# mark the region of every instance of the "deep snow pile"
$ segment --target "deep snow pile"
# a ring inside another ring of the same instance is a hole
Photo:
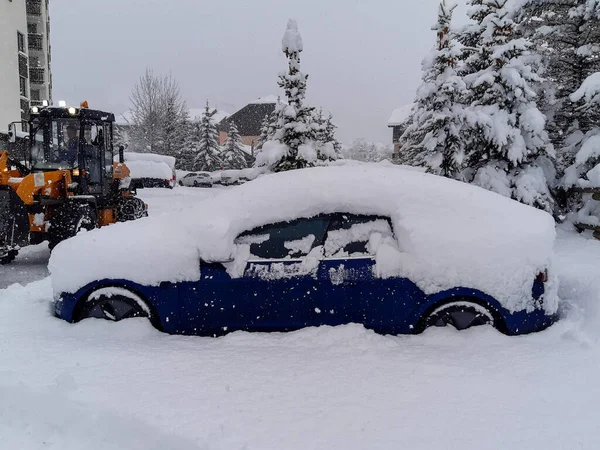
[[[512,311],[532,308],[531,291],[534,278],[540,271],[550,268],[551,279],[544,305],[550,313],[557,308],[556,287],[550,261],[555,234],[553,219],[547,214],[476,187],[427,174],[379,165],[350,166],[314,168],[264,176],[250,183],[228,190],[188,211],[163,217],[144,219],[82,234],[60,244],[54,251],[49,264],[55,292],[72,292],[97,279],[114,278],[155,285],[163,281],[192,281],[200,278],[200,260],[222,262],[236,259],[234,267],[244,267],[248,255],[233,243],[240,233],[262,225],[325,213],[342,212],[391,217],[397,241],[381,240],[376,251],[376,269],[380,277],[401,276],[409,278],[428,294],[459,286],[478,289],[494,297]],[[232,276],[240,275],[233,269]]]

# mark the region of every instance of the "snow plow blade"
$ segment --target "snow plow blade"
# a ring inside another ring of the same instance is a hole
[[[0,254],[7,248],[17,248],[28,243],[30,226],[28,213],[25,205],[14,190],[8,186],[4,186],[0,185]]]

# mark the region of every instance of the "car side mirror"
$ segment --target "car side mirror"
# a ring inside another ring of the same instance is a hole
[[[120,145],[119,148],[119,161],[121,164],[124,163],[124,151],[125,149],[123,145]]]

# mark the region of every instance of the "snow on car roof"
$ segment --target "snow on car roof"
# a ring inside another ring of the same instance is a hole
[[[200,278],[200,260],[218,262],[230,260],[236,256],[235,238],[241,233],[263,225],[326,213],[341,212],[391,217],[398,248],[383,248],[376,254],[376,268],[380,276],[401,276],[412,279],[427,295],[457,287],[477,289],[494,297],[510,311],[533,308],[531,290],[535,276],[542,270],[550,268],[555,235],[554,222],[551,215],[474,186],[420,172],[373,164],[314,168],[269,175],[225,191],[191,209],[174,214],[125,223],[81,234],[58,245],[52,254],[49,265],[55,294],[76,291],[88,283],[102,279],[126,279],[143,284],[156,285],[163,281],[194,281]],[[557,309],[556,285],[552,270],[544,304],[552,313]]]
[[[171,156],[162,155],[150,153],[146,153],[124,152],[124,158],[126,163],[133,161],[142,161],[161,162],[166,164],[172,169],[174,169],[176,163],[176,159]]]
[[[130,177],[135,179],[144,178],[148,178],[164,180],[171,180],[173,173],[172,169],[165,163],[146,160],[130,160],[125,162],[130,171]]]

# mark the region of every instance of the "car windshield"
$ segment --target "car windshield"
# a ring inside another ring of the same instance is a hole
[[[41,170],[47,169],[51,170],[75,168],[78,164],[78,160],[80,132],[79,122],[75,119],[39,119],[33,122],[32,135],[32,150],[31,155],[33,168]]]

